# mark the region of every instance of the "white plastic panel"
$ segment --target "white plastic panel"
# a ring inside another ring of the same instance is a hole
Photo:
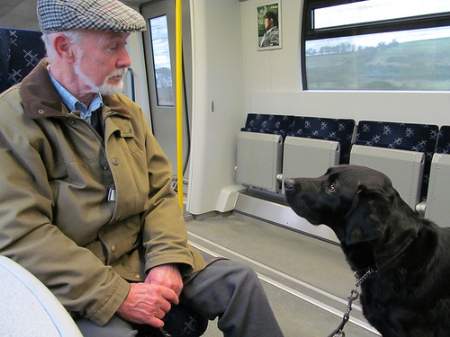
[[[350,164],[365,166],[369,167],[384,173],[391,179],[393,185],[397,190],[402,198],[408,205],[414,209],[416,205],[420,200],[420,196],[423,172],[424,158],[424,154],[420,152],[383,148],[359,145],[353,145],[350,157]]]
[[[425,217],[442,227],[450,227],[450,211],[449,207],[450,203],[450,154],[439,154],[435,153],[431,165],[429,185],[426,206]]]
[[[296,137],[286,137],[284,144],[283,167],[283,179],[299,177],[317,177],[325,173],[329,167],[337,165],[339,162],[340,148],[338,142],[334,141]]]
[[[238,136],[237,153],[237,171],[236,178],[237,182],[244,185],[256,187],[275,192],[279,190],[277,179],[277,175],[281,173],[282,137],[279,135],[245,132],[240,132]]]

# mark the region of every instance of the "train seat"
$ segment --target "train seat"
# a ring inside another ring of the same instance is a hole
[[[277,176],[281,173],[282,139],[281,135],[246,132],[244,131],[239,133],[237,141],[237,162],[236,181],[241,184],[266,190],[272,192],[279,192],[280,186],[277,180]]]
[[[450,126],[442,126],[440,129],[436,151],[433,156],[431,164],[430,175],[427,200],[425,212],[425,216],[439,225],[443,227],[450,227],[450,213],[447,206],[450,204],[450,194],[448,186],[450,186]]]
[[[283,179],[291,177],[316,177],[324,173],[329,167],[348,162],[355,121],[346,119],[335,119],[297,116],[293,118],[284,143],[283,162]]]
[[[237,148],[237,166],[236,179],[238,183],[276,193],[280,192],[284,177],[305,176],[319,176],[329,167],[341,163],[348,163],[353,132],[355,124],[354,120],[295,116],[273,115],[250,113],[247,117],[245,126],[238,135]]]
[[[414,209],[419,202],[420,198],[421,184],[423,176],[424,154],[420,152],[392,149],[384,149],[375,147],[360,145],[355,145],[352,147],[350,163],[356,165],[367,166],[382,172],[388,176],[391,180],[393,185],[407,204]]]
[[[41,32],[22,30],[0,28],[0,93],[4,91],[13,85],[20,82],[38,63],[46,54],[45,47],[41,37]]]
[[[432,157],[436,144],[438,129],[437,125],[368,121],[360,121],[357,128],[356,139],[351,151],[350,160],[351,164],[367,166],[378,170],[388,175],[404,200],[414,209],[418,203],[426,197],[429,172]]]
[[[261,114],[249,113],[245,125],[238,134],[237,141],[236,181],[241,184],[271,192],[278,193],[281,185],[277,177],[281,174],[282,156],[282,149],[284,138],[292,121],[292,116]]]
[[[35,277],[17,263],[6,257],[0,255],[0,300],[0,336],[41,337],[82,337],[82,336],[77,326],[69,314],[52,293]]]
[[[302,138],[314,139],[338,142],[340,150],[338,163],[345,164],[349,162],[350,152],[353,137],[354,133],[355,121],[350,119],[338,119],[314,117],[295,116],[288,129],[287,136]]]
[[[284,143],[283,154],[283,179],[295,177],[316,177],[326,171],[329,167],[334,166],[339,163],[340,149],[340,142],[305,138],[287,136]]]

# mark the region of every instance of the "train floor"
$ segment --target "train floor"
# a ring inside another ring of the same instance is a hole
[[[187,222],[189,239],[190,243],[206,255],[226,257],[249,265],[256,271],[265,289],[275,314],[286,337],[327,337],[338,326],[347,307],[347,297],[355,283],[354,276],[347,264],[339,246],[263,221],[237,213],[226,214],[211,214],[194,217],[188,217]],[[359,303],[354,303],[350,319],[345,328],[345,336],[350,337],[368,337],[379,336],[378,332],[370,326],[363,317]],[[222,337],[215,322],[210,322],[204,337]]]

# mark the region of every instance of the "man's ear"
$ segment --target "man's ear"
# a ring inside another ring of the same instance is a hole
[[[345,223],[344,244],[349,245],[371,241],[379,238],[382,232],[383,216],[384,211],[380,214],[375,204],[385,201],[385,197],[381,190],[367,188],[366,186],[360,185],[354,197],[351,208],[345,217]]]
[[[53,42],[53,46],[55,50],[59,57],[66,60],[67,61],[73,62],[75,61],[75,57],[73,45],[70,41],[70,40],[67,36],[63,34],[60,34],[54,38]]]

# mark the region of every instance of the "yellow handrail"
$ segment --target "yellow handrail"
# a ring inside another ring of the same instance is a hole
[[[177,177],[178,199],[179,207],[183,210],[183,179],[184,181],[183,172],[183,137],[182,122],[183,100],[183,91],[182,85],[183,81],[182,62],[182,0],[176,0],[176,6],[175,10],[176,22],[175,26],[176,30],[176,45],[175,49],[176,59],[176,116],[177,150]]]

